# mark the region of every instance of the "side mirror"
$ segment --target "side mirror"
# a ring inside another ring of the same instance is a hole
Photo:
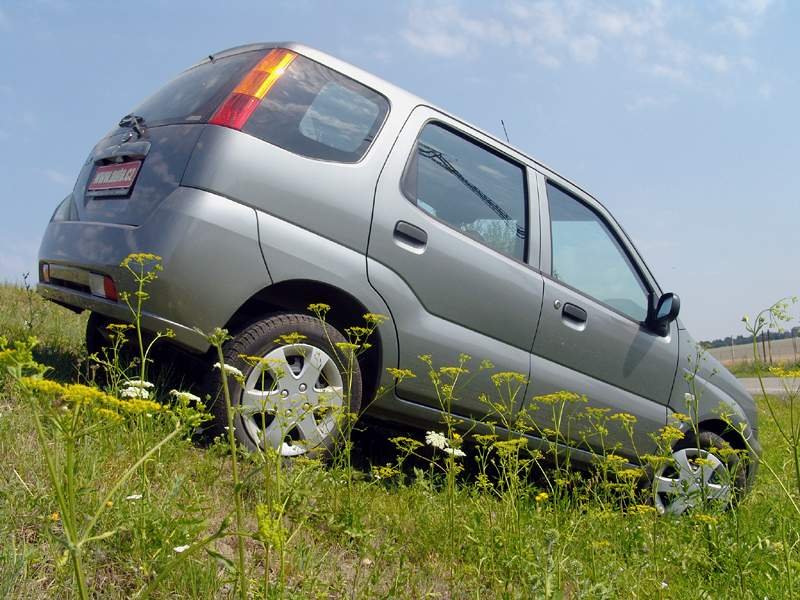
[[[673,293],[666,293],[661,296],[656,304],[655,308],[651,314],[650,325],[652,329],[661,335],[667,335],[670,323],[676,319],[680,310],[680,299],[678,295]]]

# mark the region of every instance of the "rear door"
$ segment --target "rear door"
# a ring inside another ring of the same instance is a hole
[[[472,356],[453,413],[477,418],[488,412],[480,394],[495,396],[489,370],[480,371],[479,362],[488,360],[499,370],[529,374],[531,345],[537,327],[542,303],[543,280],[539,272],[539,217],[536,185],[530,186],[525,166],[486,136],[430,108],[415,108],[400,134],[378,182],[368,253],[368,279],[389,305],[398,332],[400,364],[415,371],[420,377],[404,380],[397,390],[398,397],[438,408],[439,403],[419,355],[430,355],[436,365],[456,366],[462,353]]]
[[[578,419],[577,412],[585,407],[581,404],[569,406],[570,415],[578,420],[570,426],[574,440],[586,445],[609,448],[621,444],[620,450],[629,455],[650,451],[654,445],[649,433],[664,425],[678,358],[678,325],[673,321],[668,336],[660,336],[645,325],[652,296],[660,293],[625,235],[601,205],[568,186],[541,178],[540,185],[547,198],[543,219],[549,222],[544,263],[548,275],[545,281],[544,305],[540,327],[533,346],[531,393],[537,395],[564,389],[586,395],[590,407],[608,410],[606,416],[621,412],[630,413],[638,419],[633,443],[618,420],[604,424],[610,434],[604,437],[584,419]]]

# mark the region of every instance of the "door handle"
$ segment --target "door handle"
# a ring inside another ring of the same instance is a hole
[[[587,321],[588,315],[585,310],[571,303],[565,303],[563,307],[562,313],[564,317],[576,323],[584,323]]]
[[[398,221],[394,230],[394,236],[396,240],[404,243],[417,249],[424,249],[427,243],[428,235],[423,229],[404,221]]]

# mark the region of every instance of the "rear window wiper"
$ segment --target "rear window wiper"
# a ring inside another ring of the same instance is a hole
[[[118,124],[119,127],[131,127],[136,132],[138,137],[141,138],[145,131],[146,127],[145,122],[143,117],[131,113],[123,117]]]

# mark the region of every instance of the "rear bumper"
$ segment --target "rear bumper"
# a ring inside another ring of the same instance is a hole
[[[214,194],[193,188],[179,187],[160,204],[143,224],[137,227],[113,224],[70,221],[49,223],[39,251],[39,261],[53,265],[52,271],[59,273],[59,284],[40,282],[38,289],[44,298],[81,310],[92,310],[113,319],[130,320],[131,313],[124,301],[114,302],[92,294],[81,282],[91,273],[111,276],[120,292],[133,291],[133,279],[119,264],[131,253],[146,252],[161,256],[163,269],[147,289],[150,296],[144,305],[143,326],[150,331],[174,330],[178,344],[197,352],[205,352],[209,345],[203,333],[225,325],[238,308],[257,292],[271,283],[259,245],[257,218],[253,209]]]

